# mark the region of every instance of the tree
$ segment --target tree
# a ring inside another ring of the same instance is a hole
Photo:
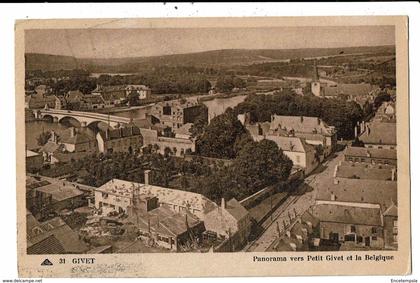
[[[236,154],[234,147],[235,143],[242,135],[247,133],[246,129],[244,128],[231,108],[228,108],[225,113],[214,118],[206,128],[203,134],[197,140],[197,148],[200,155],[217,158],[226,158],[228,159],[235,158]]]
[[[51,137],[51,132],[47,131],[48,132],[43,132],[38,136],[37,141],[38,145],[42,146],[46,144]]]
[[[139,94],[137,92],[133,91],[131,92],[130,93],[127,98],[128,104],[130,106],[138,106],[140,103]]]
[[[293,163],[278,147],[275,142],[268,140],[263,140],[259,142],[248,142],[239,153],[237,158],[233,161],[232,169],[235,174],[237,183],[245,190],[246,195],[249,195],[267,186],[286,180],[290,174]]]

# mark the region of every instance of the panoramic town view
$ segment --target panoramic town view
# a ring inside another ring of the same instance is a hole
[[[25,97],[26,192],[26,233],[28,254],[169,253],[178,252],[247,252],[397,250],[398,245],[397,154],[396,121],[396,52],[393,26],[317,27],[140,29],[84,29],[26,30],[25,35],[25,93],[16,93]]]

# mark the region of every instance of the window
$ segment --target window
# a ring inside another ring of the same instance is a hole
[[[351,233],[356,233],[356,226],[352,225],[351,224],[350,230],[351,228]]]
[[[398,241],[397,236],[398,235],[394,235],[393,238],[394,243],[396,243]]]
[[[376,234],[377,232],[377,228],[376,227],[372,227],[372,234]]]
[[[372,240],[375,241],[377,240],[377,237],[376,236],[372,236]]]
[[[171,108],[170,106],[169,106],[164,106],[163,109],[163,115],[171,115],[171,111],[172,113]]]

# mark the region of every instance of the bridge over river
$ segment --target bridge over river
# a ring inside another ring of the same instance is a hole
[[[73,111],[69,110],[62,110],[45,108],[43,109],[34,110],[34,114],[36,119],[42,119],[50,117],[54,122],[60,122],[65,119],[75,119],[80,123],[82,127],[86,127],[96,123],[103,122],[108,124],[114,128],[127,124],[133,121],[133,119],[125,117],[118,116],[91,112]]]

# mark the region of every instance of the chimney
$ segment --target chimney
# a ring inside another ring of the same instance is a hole
[[[223,197],[221,200],[221,208],[224,209],[226,208],[225,200]]]
[[[303,123],[304,119],[303,115],[302,117],[301,115],[300,118],[301,123]]]
[[[334,184],[337,185],[339,184],[339,180],[336,178],[334,178]]]
[[[149,185],[150,183],[150,174],[151,170],[145,170],[144,173],[145,185]]]
[[[318,125],[322,124],[321,123],[321,121],[319,117],[318,116],[317,121]]]
[[[337,200],[336,199],[336,197],[334,193],[332,191],[330,195],[330,200],[333,201]]]
[[[358,129],[356,125],[354,128],[354,137],[357,138],[358,136]]]

